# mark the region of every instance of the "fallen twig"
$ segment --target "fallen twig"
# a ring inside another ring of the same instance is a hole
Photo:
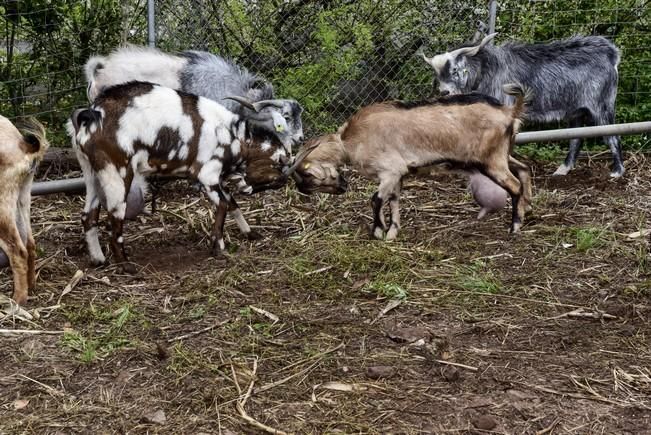
[[[223,325],[229,322],[230,320],[231,319],[227,319],[223,321],[207,327],[200,330],[195,331],[176,337],[168,339],[167,342],[169,343],[182,340],[191,337],[201,334]]]
[[[287,433],[270,427],[258,421],[251,417],[246,413],[245,408],[246,403],[251,395],[255,381],[257,370],[257,358],[253,363],[253,368],[251,376],[251,381],[247,390],[243,398],[236,402],[236,408],[243,419],[248,423],[268,433],[279,435],[287,435]],[[238,386],[239,391],[239,385],[236,380],[235,381]]]
[[[479,368],[471,366],[459,363],[448,361],[435,359],[434,361],[441,364],[454,366],[466,369],[475,372],[477,372]]]
[[[256,393],[262,392],[283,384],[294,378],[302,375],[310,371],[320,363],[324,356],[337,350],[345,345],[342,343],[337,346],[333,348],[320,353],[313,356],[312,359],[316,359],[318,360],[306,368],[284,378],[274,382],[272,382],[261,387],[256,389]]]
[[[549,318],[546,320],[554,320],[567,317],[576,318],[583,318],[596,319],[598,320],[603,319],[610,320],[617,319],[617,316],[606,313],[599,311],[588,312],[584,311],[584,308],[580,308],[564,313],[560,315]]]
[[[63,334],[65,331],[59,331],[37,330],[33,330],[11,329],[0,329],[0,335],[4,336],[27,335],[56,335]]]

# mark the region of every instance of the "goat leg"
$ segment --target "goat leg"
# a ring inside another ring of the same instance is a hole
[[[236,222],[240,230],[245,236],[249,240],[258,240],[262,238],[262,235],[255,231],[251,230],[250,226],[246,221],[241,210],[238,205],[233,196],[231,194],[228,204],[228,210],[231,215]]]
[[[0,219],[0,247],[6,254],[9,260],[13,275],[14,285],[13,300],[20,305],[27,303],[29,282],[28,275],[28,252],[21,238],[13,216],[2,216]]]
[[[385,219],[383,213],[384,200],[380,197],[378,192],[375,192],[372,197],[371,201],[373,212],[373,225],[371,230],[371,234],[377,239],[383,240],[384,236],[384,233],[386,229]]]
[[[137,269],[135,265],[129,262],[125,252],[124,245],[123,231],[124,223],[124,219],[116,215],[116,213],[110,213],[109,217],[111,228],[111,233],[110,246],[116,263],[120,264],[121,267],[124,272],[129,274],[133,274],[137,273]],[[126,202],[124,206],[126,208]]]
[[[222,255],[226,248],[224,237],[224,228],[225,220],[228,209],[229,199],[221,189],[215,190],[208,188],[206,193],[216,206],[216,211],[211,236],[212,243],[211,248],[211,254],[214,256],[218,256]]]

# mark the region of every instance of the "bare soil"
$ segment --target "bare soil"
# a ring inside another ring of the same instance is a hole
[[[131,258],[140,267],[137,276],[124,275],[114,266],[89,268],[79,218],[83,198],[63,195],[33,198],[33,225],[39,247],[38,288],[25,307],[32,316],[0,315],[0,328],[39,331],[36,335],[2,330],[0,360],[0,434],[143,433],[188,434],[288,433],[439,434],[451,433],[546,434],[651,434],[651,271],[648,236],[633,237],[637,231],[650,227],[651,163],[643,154],[628,156],[626,176],[620,180],[609,180],[606,161],[583,161],[568,177],[552,178],[553,166],[536,164],[534,210],[519,235],[508,235],[510,209],[476,222],[477,206],[471,201],[462,176],[437,174],[406,180],[401,200],[402,230],[396,242],[373,241],[367,233],[373,184],[353,175],[350,191],[343,196],[302,196],[292,187],[239,200],[248,220],[264,239],[245,241],[232,221],[228,221],[229,254],[219,259],[208,255],[208,236],[212,214],[207,202],[186,182],[170,183],[162,191],[158,212],[127,224],[125,235]],[[0,271],[0,292],[11,295],[10,273]],[[78,269],[84,276],[70,292],[63,291]]]

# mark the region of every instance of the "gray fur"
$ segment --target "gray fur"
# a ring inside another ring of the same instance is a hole
[[[557,121],[568,121],[571,127],[586,125],[601,125],[613,123],[615,118],[615,103],[618,79],[619,50],[607,39],[599,36],[576,36],[544,44],[507,43],[500,46],[485,44],[472,56],[456,50],[426,60],[435,68],[441,93],[465,93],[473,91],[493,96],[509,105],[513,98],[504,94],[502,87],[505,83],[519,82],[533,91],[534,97],[525,115],[526,120],[545,123]],[[618,136],[604,137],[605,143],[609,145],[613,156],[613,171],[610,176],[622,176],[624,171],[620,141]],[[555,173],[563,176],[574,167],[581,145],[581,139],[570,140],[570,149],[563,165]]]
[[[238,112],[241,108],[240,104],[232,100],[224,100],[224,97],[233,95],[245,97],[254,102],[275,98],[273,86],[261,77],[256,75],[226,59],[204,51],[187,51],[180,54],[189,60],[180,73],[182,91],[206,97],[219,102],[231,111]]]
[[[108,87],[133,81],[149,82],[211,99],[218,102],[231,111],[256,122],[261,118],[268,119],[268,113],[258,114],[246,108],[239,103],[225,98],[232,95],[244,97],[254,102],[272,100],[276,105],[265,108],[265,112],[276,112],[276,120],[287,125],[281,130],[272,130],[268,131],[284,143],[303,141],[303,130],[301,117],[302,109],[299,103],[291,99],[274,99],[273,87],[268,81],[227,59],[204,51],[187,51],[176,55],[165,53],[155,48],[132,46],[125,46],[117,49],[106,57],[94,56],[87,61],[85,67],[89,98],[92,102],[102,91]]]

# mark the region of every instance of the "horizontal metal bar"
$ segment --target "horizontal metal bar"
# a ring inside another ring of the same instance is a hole
[[[35,196],[40,195],[44,195],[58,193],[83,193],[85,190],[84,178],[73,178],[71,179],[57,180],[41,182],[36,182],[32,184],[31,194]]]
[[[616,135],[627,135],[638,134],[646,132],[651,132],[651,121],[641,122],[621,124],[615,124],[598,126],[574,128],[529,132],[525,132],[517,134],[515,140],[515,144],[520,144],[533,142],[556,141],[578,138],[586,138]]]
[[[517,134],[515,140],[515,144],[520,144],[533,142],[565,140],[576,138],[585,138],[614,135],[630,135],[651,132],[651,121],[645,122],[606,125],[598,126],[530,132],[525,132]],[[85,189],[84,178],[75,178],[73,179],[58,180],[32,183],[32,195],[44,195],[56,193],[83,193]]]

